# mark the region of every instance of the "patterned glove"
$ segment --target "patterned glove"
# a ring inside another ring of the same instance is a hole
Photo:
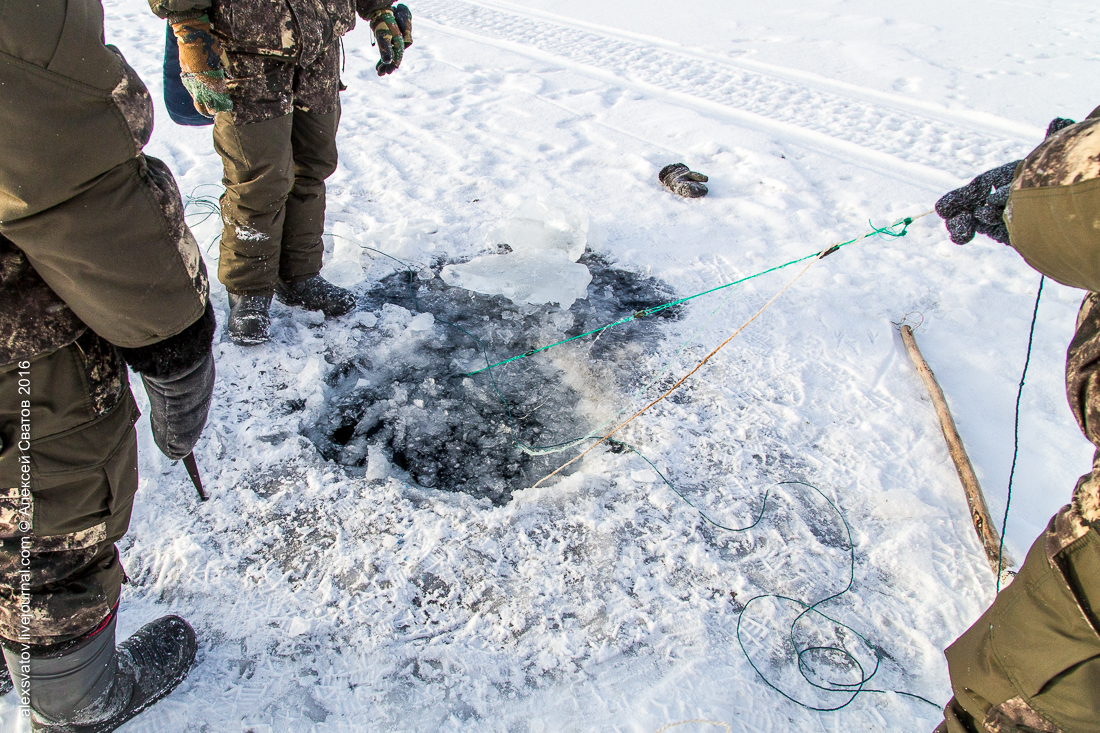
[[[412,13],[403,3],[391,8],[384,8],[373,11],[369,16],[370,26],[377,42],[381,60],[376,64],[376,70],[379,76],[390,74],[400,66],[405,48],[412,46]]]
[[[675,163],[664,167],[659,173],[659,180],[664,186],[677,195],[688,198],[695,198],[705,196],[708,192],[708,188],[703,184],[709,180],[706,175],[691,171],[684,163]]]
[[[210,33],[211,25],[207,14],[198,17],[173,23],[172,27],[178,43],[181,72],[181,81],[191,96],[196,110],[205,116],[213,118],[217,112],[227,112],[234,109],[228,93],[222,58],[223,54],[219,41]]]
[[[965,186],[950,192],[937,201],[935,210],[944,220],[952,242],[961,245],[970,242],[974,237],[976,232],[984,234],[1004,244],[1009,244],[1008,230],[1002,219],[1007,202],[1015,170],[1020,161],[1015,161],[982,174]]]
[[[1003,217],[1015,171],[1020,161],[1016,161],[984,173],[976,178],[968,185],[950,192],[937,201],[935,210],[943,218],[952,241],[959,245],[969,243],[977,233],[982,233],[1003,244],[1009,244],[1009,235]],[[1076,123],[1072,120],[1058,117],[1051,121],[1046,132],[1047,138]]]

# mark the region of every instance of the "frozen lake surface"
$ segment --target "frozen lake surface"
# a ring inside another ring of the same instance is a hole
[[[624,419],[662,393],[773,297],[795,274],[791,267],[476,375],[470,372],[655,306],[745,277],[929,209],[943,192],[1033,149],[1051,117],[1083,118],[1100,100],[1080,95],[1097,76],[1100,11],[1086,1],[776,0],[767,4],[703,0],[676,7],[650,0],[411,0],[416,40],[398,73],[379,79],[365,23],[347,36],[339,169],[329,181],[326,276],[356,292],[361,309],[337,321],[275,304],[271,343],[242,350],[217,333],[218,380],[210,422],[196,452],[212,500],[199,506],[184,470],[156,452],[145,419],[139,422],[141,490],[121,555],[133,583],[124,592],[119,637],[168,612],[184,615],[200,634],[199,664],[176,692],[124,728],[134,732],[471,731],[624,731],[649,733],[686,718],[721,722],[738,731],[931,731],[941,718],[936,707],[894,690],[945,703],[950,691],[942,650],[990,604],[995,588],[929,400],[893,325],[907,318],[944,389],[998,522],[1005,508],[1016,394],[1039,277],[1012,250],[985,239],[957,248],[934,216],[916,221],[903,239],[868,238],[816,263],[777,302],[671,396],[545,485],[533,483],[590,444],[571,442]],[[1063,362],[1082,292],[1047,284],[1022,408],[1021,445],[1006,546],[1021,558],[1091,460],[1064,398]],[[168,162],[186,195],[217,198],[222,169],[207,130],[174,127],[160,103],[150,153]],[[159,98],[164,27],[138,0],[108,0],[106,32]],[[659,186],[657,171],[679,161],[710,176],[708,197],[684,201]],[[215,272],[220,224],[194,202],[189,219]],[[864,693],[823,692],[799,674],[795,648],[834,646],[805,657],[808,679],[827,687],[848,685],[875,671]],[[0,702],[3,732],[16,731],[11,697]],[[539,199],[559,202],[558,217],[529,215]],[[224,323],[226,290],[215,282],[212,297]],[[675,731],[723,731],[719,725],[690,724]]]

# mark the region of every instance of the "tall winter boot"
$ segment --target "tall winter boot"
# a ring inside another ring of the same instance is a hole
[[[336,317],[344,315],[354,309],[356,302],[351,292],[328,282],[318,274],[305,280],[293,283],[279,282],[276,287],[275,296],[281,303],[292,306],[299,306],[307,310],[322,311],[326,317]]]
[[[32,728],[33,733],[107,733],[114,730],[168,694],[185,678],[193,663],[198,648],[194,631],[184,620],[176,616],[165,616],[144,626],[115,649],[115,617],[113,613],[108,623],[89,636],[59,649],[30,647],[29,656],[22,658],[19,646],[3,649],[15,686],[21,690],[29,687]]]
[[[227,324],[227,332],[231,340],[238,345],[254,345],[266,342],[270,337],[270,319],[269,310],[272,295],[237,295],[230,293],[228,299],[231,308]]]

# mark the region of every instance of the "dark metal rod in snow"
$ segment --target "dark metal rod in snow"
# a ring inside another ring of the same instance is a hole
[[[208,496],[204,492],[195,457],[193,451],[182,459],[189,475],[199,495],[200,501],[204,502],[208,500]]]
[[[932,371],[923,357],[916,343],[912,328],[908,325],[903,325],[900,330],[908,353],[933,402],[948,448],[964,490],[974,526],[995,576],[1015,566],[1014,561],[1007,554],[1001,552],[1002,545],[999,535],[991,518],[983,493],[948,406],[943,392]]]

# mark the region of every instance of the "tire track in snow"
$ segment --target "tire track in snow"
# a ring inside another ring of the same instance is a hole
[[[641,84],[805,130],[905,162],[925,166],[963,178],[1023,156],[1038,142],[979,129],[960,120],[947,120],[866,100],[716,60],[703,58],[534,16],[510,12],[460,0],[418,0],[417,14],[444,28],[490,39],[521,53],[529,48],[576,64],[594,68],[635,84]]]

